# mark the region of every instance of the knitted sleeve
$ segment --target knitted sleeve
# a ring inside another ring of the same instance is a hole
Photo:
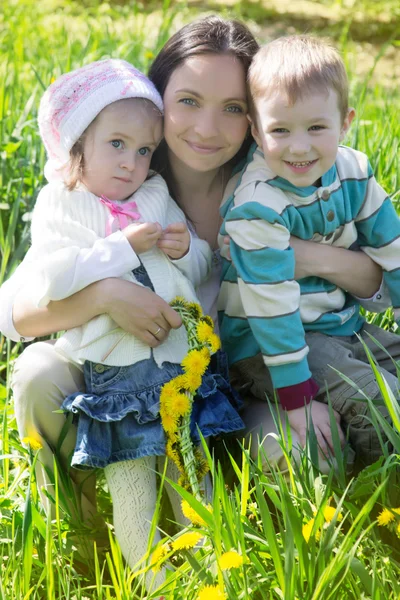
[[[37,306],[46,306],[49,302],[64,299],[79,291],[94,282],[105,278],[122,276],[137,266],[139,262],[129,243],[121,232],[116,232],[104,239],[104,209],[90,192],[80,191],[69,192],[60,184],[52,184],[45,187],[40,193],[33,212],[31,230],[32,240],[31,259],[34,259],[35,268],[30,278],[32,299]]]
[[[281,214],[261,201],[268,193],[268,186],[259,182],[250,201],[236,204],[226,215],[225,230],[231,239],[230,245],[232,262],[236,271],[237,277],[224,282],[221,291],[221,299],[224,306],[224,327],[227,338],[226,328],[243,328],[243,318],[247,321],[268,368],[275,388],[285,388],[306,382],[311,376],[307,360],[308,348],[305,341],[305,334],[300,315],[300,288],[294,277],[295,260],[294,253],[289,244],[290,233]],[[297,406],[304,405],[304,396],[298,399]]]
[[[189,250],[186,255],[178,259],[172,260],[173,263],[192,283],[196,287],[206,280],[209,275],[211,270],[212,254],[211,248],[207,242],[197,237],[195,232],[191,232],[191,237]],[[168,224],[180,222],[186,222],[186,218],[183,212],[170,196],[168,201],[167,220]]]

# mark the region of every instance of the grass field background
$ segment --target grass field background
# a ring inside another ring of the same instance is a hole
[[[287,31],[308,31],[331,36],[341,49],[350,74],[351,102],[358,111],[346,143],[367,153],[380,183],[388,190],[396,206],[400,200],[399,117],[399,4],[393,0],[378,3],[370,1],[276,2],[175,2],[111,3],[44,0],[34,5],[28,0],[3,0],[0,20],[0,283],[10,276],[26,252],[29,236],[29,215],[43,182],[44,150],[39,139],[36,120],[40,96],[53,79],[64,72],[94,60],[110,56],[124,58],[145,71],[170,34],[191,19],[210,11],[245,19],[261,43]],[[226,597],[233,599],[335,600],[348,599],[400,600],[400,514],[390,511],[380,518],[383,508],[400,508],[399,462],[400,446],[400,422],[398,408],[382,380],[382,395],[393,412],[394,424],[385,428],[393,447],[384,446],[382,460],[350,478],[337,449],[337,467],[325,477],[311,463],[316,453],[312,439],[299,467],[292,466],[290,446],[286,447],[289,475],[286,479],[276,473],[267,478],[257,462],[251,462],[246,446],[230,445],[231,454],[218,448],[221,462],[209,459],[214,488],[211,513],[187,498],[205,522],[194,528],[203,538],[198,548],[166,549],[170,573],[164,593],[166,597],[211,600]],[[32,464],[40,458],[40,450],[23,448],[18,438],[9,383],[12,364],[23,348],[0,337],[0,419],[1,435],[0,480],[0,600],[55,599],[131,599],[147,597],[138,577],[125,567],[109,526],[110,542],[90,559],[76,554],[78,536],[88,539],[91,533],[79,527],[64,508],[67,503],[60,492],[55,501],[58,508],[53,518],[46,516],[39,502]],[[111,508],[106,488],[99,477],[100,510],[111,525]],[[169,511],[160,498],[161,524],[176,541],[179,535],[169,521]],[[391,312],[369,318],[386,327],[392,326]],[[228,551],[236,551],[242,560],[224,559],[220,558]],[[150,590],[148,598],[159,598],[161,591]]]

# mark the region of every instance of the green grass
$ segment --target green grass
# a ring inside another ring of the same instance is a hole
[[[229,450],[219,449],[220,463],[209,458],[214,491],[210,513],[186,494],[188,500],[206,521],[200,530],[205,539],[198,549],[169,554],[170,576],[164,589],[166,597],[196,599],[202,586],[222,585],[229,599],[339,600],[348,599],[398,600],[400,596],[400,540],[393,527],[379,527],[375,519],[383,507],[400,507],[399,463],[400,430],[382,422],[395,451],[384,447],[382,459],[349,481],[338,453],[338,468],[325,477],[310,463],[316,452],[312,440],[300,466],[292,466],[290,444],[286,449],[289,474],[287,480],[274,471],[268,478],[261,470],[261,457],[253,463],[246,448],[231,443]],[[30,212],[43,182],[44,152],[37,133],[36,118],[39,99],[45,87],[62,72],[106,56],[123,57],[145,70],[170,33],[195,14],[193,7],[172,3],[145,5],[45,0],[34,5],[28,0],[3,0],[0,21],[0,250],[1,256],[0,283],[12,273],[27,250]],[[11,364],[22,348],[0,337],[0,596],[1,600],[37,600],[132,599],[145,597],[138,578],[124,564],[110,528],[110,543],[89,561],[73,552],[78,538],[90,545],[90,532],[72,519],[68,509],[68,479],[60,469],[55,503],[59,508],[51,522],[39,503],[33,465],[41,456],[23,448],[18,438],[9,383]],[[351,99],[359,114],[346,143],[368,153],[379,181],[390,193],[396,204],[400,199],[399,119],[398,112],[400,93],[395,85],[384,86],[376,74],[356,76],[359,48],[348,39],[348,24],[336,34],[351,76]],[[221,555],[232,548],[245,558],[243,566],[223,572],[217,564]],[[99,480],[100,509],[111,524],[111,507],[104,484]],[[159,497],[162,528],[174,533],[163,498]],[[383,394],[397,421],[398,412],[384,381],[380,382]],[[324,520],[326,506],[338,508],[330,524]],[[314,525],[307,543],[301,529],[313,519]],[[390,325],[390,314],[376,318],[384,326]],[[373,20],[372,4],[364,2],[369,18]],[[381,423],[380,414],[371,407],[373,420]],[[381,50],[376,50],[376,68],[379,72]],[[205,597],[211,600],[218,597],[211,589]],[[394,16],[398,5],[387,3]],[[232,14],[240,15],[241,8],[238,4]],[[161,595],[151,592],[149,598]]]

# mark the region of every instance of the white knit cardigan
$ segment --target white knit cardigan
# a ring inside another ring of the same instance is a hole
[[[30,275],[29,289],[35,306],[45,306],[51,301],[67,298],[95,281],[109,277],[121,277],[140,285],[130,271],[141,263],[124,235],[118,230],[104,240],[109,210],[97,197],[82,186],[70,193],[61,182],[46,185],[39,195],[32,216],[32,247],[30,251],[31,264],[35,266]],[[108,365],[125,366],[150,357],[151,349],[138,339],[120,329],[106,313],[93,319],[89,323],[66,332],[56,343],[56,349],[69,359],[78,363],[88,360]],[[189,253],[184,258],[172,261],[157,246],[139,256],[147,271],[157,294],[169,303],[176,296],[183,296],[189,301],[197,301],[194,289],[210,273],[212,254],[209,245],[192,235]],[[146,181],[129,200],[136,202],[141,222],[158,222],[164,228],[169,224],[186,220],[184,214],[170,197],[164,180],[158,175]],[[183,326],[177,330],[172,330],[164,343],[154,349],[154,358],[159,366],[165,361],[180,363],[188,349],[186,332]],[[108,259],[110,254],[109,249],[113,244],[118,244],[126,259],[118,261],[115,269]]]

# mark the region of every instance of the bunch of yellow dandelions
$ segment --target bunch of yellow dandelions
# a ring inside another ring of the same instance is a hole
[[[385,526],[392,530],[394,530],[400,539],[400,507],[398,508],[384,508],[377,517],[377,521],[379,526]]]
[[[163,385],[160,396],[160,413],[162,425],[166,435],[166,454],[176,465],[181,475],[178,483],[189,490],[199,499],[201,498],[199,483],[208,470],[208,466],[199,448],[194,447],[190,433],[190,428],[192,405],[196,392],[201,385],[203,376],[210,362],[211,355],[221,348],[219,337],[215,334],[213,320],[207,315],[203,315],[201,307],[195,303],[190,303],[178,296],[171,302],[171,306],[178,312],[187,331],[189,350],[181,363],[183,373]]]

